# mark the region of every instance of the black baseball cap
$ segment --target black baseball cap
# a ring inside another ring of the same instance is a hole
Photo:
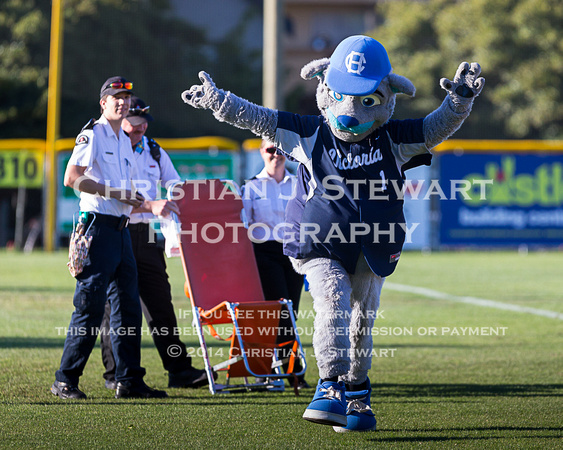
[[[107,79],[102,86],[100,93],[100,98],[106,95],[115,95],[121,92],[127,92],[132,94],[133,83],[129,81],[122,77],[116,76]]]
[[[135,96],[131,96],[131,104],[128,115],[127,114],[126,119],[131,125],[136,126],[146,122],[150,122],[155,119],[149,114],[150,106],[147,106],[143,100]]]

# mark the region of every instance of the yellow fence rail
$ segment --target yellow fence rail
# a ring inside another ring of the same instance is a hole
[[[487,153],[492,152],[525,152],[532,153],[555,152],[563,152],[563,140],[459,140],[451,139],[439,144],[434,150],[435,153],[467,151],[468,152],[483,152]]]

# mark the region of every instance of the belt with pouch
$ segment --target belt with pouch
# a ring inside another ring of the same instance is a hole
[[[97,213],[89,212],[88,214],[87,225],[89,225],[92,223],[95,225],[104,225],[114,229],[120,231],[128,227],[129,221],[129,217],[125,215],[120,216],[116,216]]]

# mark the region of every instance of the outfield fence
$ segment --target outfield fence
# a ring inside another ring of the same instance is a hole
[[[406,220],[413,231],[411,241],[406,244],[407,249],[437,249],[467,247],[559,248],[563,246],[563,141],[515,140],[449,140],[434,148],[434,163],[407,171],[404,195]],[[53,250],[63,243],[72,226],[72,215],[78,208],[78,199],[72,189],[63,186],[62,177],[74,145],[74,139],[59,139],[55,145],[55,165],[47,164],[46,141],[39,139],[0,139],[0,247],[9,245],[30,250],[39,242],[42,234],[44,249]],[[255,175],[263,166],[258,150],[261,139],[250,139],[240,143],[227,138],[206,136],[180,139],[158,138],[157,142],[168,152],[182,179],[229,178],[241,183]],[[289,163],[290,171],[296,167]]]

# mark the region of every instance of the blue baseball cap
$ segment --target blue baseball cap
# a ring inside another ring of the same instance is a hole
[[[376,90],[383,78],[391,72],[392,68],[386,51],[382,44],[370,37],[356,34],[345,39],[337,46],[330,59],[330,64],[326,76],[326,83],[330,89],[341,94],[359,96],[372,94]]]

